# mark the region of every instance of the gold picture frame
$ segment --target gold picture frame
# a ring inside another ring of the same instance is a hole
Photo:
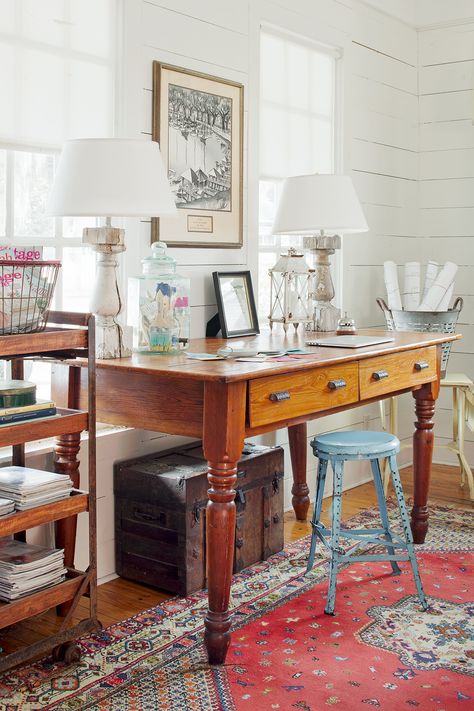
[[[174,247],[242,248],[243,239],[243,84],[155,61],[153,65],[153,96],[152,139],[158,141],[178,210],[178,217],[152,218],[152,242],[162,240]]]

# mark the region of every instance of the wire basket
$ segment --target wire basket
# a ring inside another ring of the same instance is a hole
[[[388,330],[424,332],[454,333],[459,315],[463,307],[463,298],[457,297],[452,308],[447,311],[436,312],[418,311],[390,310],[384,300],[380,297],[375,300],[384,313]],[[441,367],[441,378],[445,375],[452,342],[442,344]]]
[[[54,291],[61,263],[57,261],[16,261],[0,260],[0,335],[9,335],[42,331],[46,326],[50,304]]]

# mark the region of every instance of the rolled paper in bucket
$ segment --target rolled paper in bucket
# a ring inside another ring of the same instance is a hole
[[[420,262],[406,262],[404,270],[404,284],[402,297],[403,307],[406,310],[415,310],[418,308],[420,301]]]
[[[397,265],[392,261],[386,261],[384,264],[384,276],[387,293],[388,305],[391,310],[401,310],[402,308],[398,279]]]
[[[446,309],[440,309],[440,303],[444,300],[446,293],[454,282],[455,275],[458,269],[457,265],[451,262],[446,262],[446,263],[438,275],[435,281],[429,290],[427,295],[417,309],[419,311],[441,311]]]

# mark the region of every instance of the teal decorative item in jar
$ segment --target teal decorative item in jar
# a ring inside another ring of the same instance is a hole
[[[129,279],[129,319],[134,331],[134,350],[141,352],[155,354],[169,354],[178,353],[188,347],[190,328],[190,315],[189,302],[190,280],[176,273],[176,261],[167,252],[167,245],[163,242],[153,242],[151,255],[142,260],[143,275]]]

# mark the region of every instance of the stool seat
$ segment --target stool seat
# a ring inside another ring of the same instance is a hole
[[[363,430],[364,431],[338,431],[319,435],[310,443],[316,456],[321,456],[325,458],[341,456],[345,459],[376,459],[398,453],[400,449],[400,440],[394,435],[387,432],[375,432]]]
[[[462,373],[448,373],[440,380],[440,385],[443,387],[462,387],[471,388],[473,385],[473,380],[466,375]]]

